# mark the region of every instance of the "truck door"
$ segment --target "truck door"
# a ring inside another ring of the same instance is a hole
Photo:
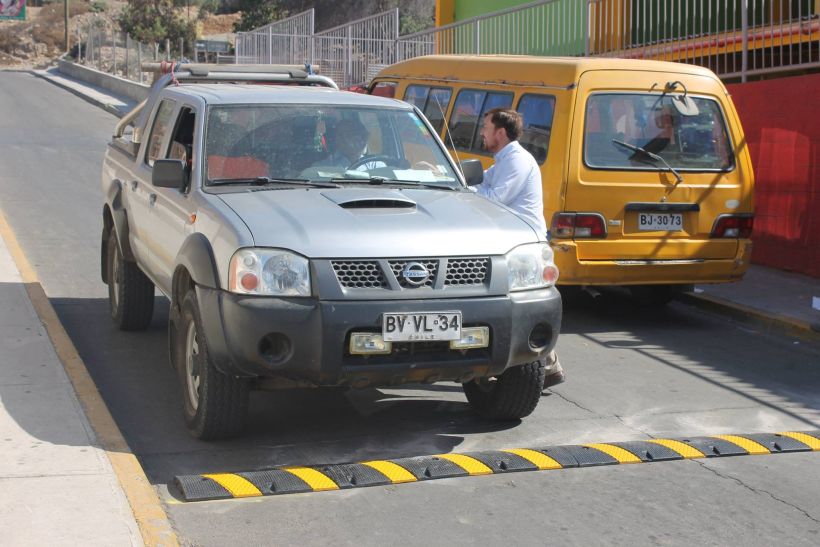
[[[162,157],[162,151],[166,148],[176,106],[175,100],[164,99],[157,105],[149,124],[148,140],[141,156],[138,157],[128,180],[124,182],[127,199],[127,212],[129,219],[130,242],[141,268],[152,278],[156,280],[156,273],[152,265],[149,228],[150,224],[149,207],[149,200],[152,193],[151,181],[152,167],[155,160]]]
[[[152,267],[157,284],[168,294],[171,288],[173,272],[177,255],[186,237],[194,231],[192,215],[195,211],[191,203],[191,181],[197,180],[198,170],[198,159],[195,154],[195,134],[199,134],[197,108],[188,104],[182,104],[171,126],[170,136],[163,150],[162,158],[184,160],[188,166],[188,187],[179,189],[151,187],[148,202],[149,223],[147,229],[150,246]]]

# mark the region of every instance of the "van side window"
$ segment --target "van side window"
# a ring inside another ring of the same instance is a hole
[[[418,85],[411,85],[405,90],[404,101],[414,105],[421,110],[434,128],[439,134],[444,124],[444,114],[448,109],[452,94],[452,90],[449,88],[430,87]]]
[[[175,106],[174,101],[164,99],[158,108],[153,124],[148,142],[145,161],[148,165],[153,166],[155,160],[164,157],[161,148],[162,142],[166,134],[169,130],[169,126]]]
[[[553,96],[530,94],[524,94],[519,101],[517,110],[523,118],[523,130],[519,141],[522,146],[533,155],[539,165],[544,163],[547,157],[554,110],[555,100]]]
[[[403,100],[417,107],[418,109],[423,111],[426,103],[430,88],[426,86],[411,85],[406,88]]]
[[[483,153],[483,146],[479,134],[482,119],[484,114],[492,108],[501,107],[507,108],[511,106],[513,95],[506,93],[489,93],[477,90],[462,90],[458,95],[450,119],[450,129],[455,149],[476,153]]]
[[[452,90],[448,88],[432,88],[425,106],[423,113],[437,132],[440,133],[444,123],[444,117],[450,102],[452,94]]]

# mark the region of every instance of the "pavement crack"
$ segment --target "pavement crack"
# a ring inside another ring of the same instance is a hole
[[[577,407],[578,408],[588,412],[594,415],[598,416],[598,413],[590,409],[585,407],[574,401],[566,397],[559,392],[550,390],[550,393],[557,396],[563,400]]]
[[[711,472],[720,478],[732,481],[752,492],[756,494],[765,494],[774,500],[787,506],[801,513],[807,518],[817,524],[820,524],[820,519],[816,518],[800,507],[778,497],[766,490],[758,489],[747,484],[738,478],[726,475],[713,468],[709,467],[705,462],[693,459],[692,461],[696,463],[703,468]]]

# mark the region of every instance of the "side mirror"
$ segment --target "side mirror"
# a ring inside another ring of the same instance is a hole
[[[470,160],[465,160],[459,163],[460,168],[468,186],[473,186],[481,184],[483,181],[483,176],[484,170],[481,161],[476,159],[468,159]]]
[[[187,182],[186,164],[184,160],[168,159],[159,159],[154,162],[152,174],[152,185],[161,188],[169,188],[183,190]]]

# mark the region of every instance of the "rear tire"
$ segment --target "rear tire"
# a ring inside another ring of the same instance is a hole
[[[150,324],[152,319],[154,302],[154,285],[140,269],[135,262],[125,260],[120,251],[116,234],[112,228],[108,239],[107,256],[107,275],[109,299],[109,306],[111,318],[120,330],[129,331],[145,330]]]
[[[233,437],[242,431],[245,423],[249,401],[249,383],[247,379],[226,375],[219,371],[212,362],[205,337],[195,291],[192,289],[187,292],[181,305],[178,331],[175,337],[176,362],[182,391],[184,416],[186,425],[192,435],[199,440],[215,440]]]
[[[510,368],[497,377],[477,379],[462,385],[468,401],[476,412],[486,418],[494,420],[515,420],[523,418],[532,413],[540,400],[545,378],[545,366],[541,360]]]

